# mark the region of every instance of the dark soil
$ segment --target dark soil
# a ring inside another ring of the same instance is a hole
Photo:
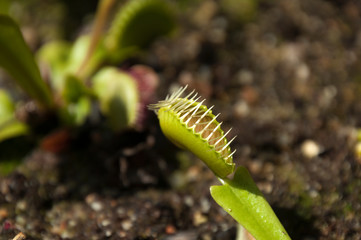
[[[206,0],[189,6],[185,5],[179,17],[180,28],[174,38],[157,40],[144,55],[127,61],[123,66],[140,63],[153,67],[161,78],[157,99],[163,99],[170,89],[187,84],[207,100],[207,106],[215,105],[215,112],[221,112],[220,120],[224,122],[223,129],[233,128],[230,136],[239,135],[231,148],[237,150],[234,159],[237,164],[246,166],[293,239],[361,239],[361,160],[355,153],[358,129],[361,124],[361,70],[361,5],[359,1],[345,0],[260,1],[254,20],[236,19],[215,1]],[[149,120],[142,131],[131,130],[117,135],[94,128],[85,128],[70,138],[65,151],[56,154],[37,147],[29,152],[15,171],[5,177],[0,177],[0,239],[12,239],[20,230],[30,239],[151,239],[174,240],[184,239],[221,240],[236,239],[236,222],[213,201],[208,188],[218,183],[216,177],[193,155],[179,150],[163,137],[154,114],[149,111]],[[14,149],[23,139],[11,141]]]

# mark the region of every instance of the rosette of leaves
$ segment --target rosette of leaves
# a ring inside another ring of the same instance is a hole
[[[91,33],[78,37],[73,43],[60,40],[43,45],[36,55],[41,70],[41,74],[29,48],[25,43],[18,26],[9,16],[0,14],[0,66],[6,70],[24,91],[46,109],[57,113],[63,125],[78,126],[82,125],[90,114],[93,103],[99,101],[102,113],[107,117],[112,129],[119,130],[134,125],[137,110],[136,106],[139,100],[139,93],[133,78],[125,73],[109,69],[109,64],[118,64],[136,50],[144,49],[154,38],[171,33],[175,23],[171,8],[165,0],[130,0],[117,11],[108,31],[104,31],[110,10],[114,4],[116,0],[100,0],[94,23],[94,28]],[[132,89],[132,95],[120,96],[124,89]],[[115,93],[112,87],[120,91]],[[121,75],[120,79],[113,76]],[[114,97],[111,101],[108,95]],[[104,80],[103,77],[110,77]],[[113,86],[108,88],[103,86]]]

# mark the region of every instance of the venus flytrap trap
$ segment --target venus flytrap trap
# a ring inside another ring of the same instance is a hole
[[[214,116],[211,111],[212,107],[208,109],[205,105],[202,105],[205,100],[197,102],[200,99],[194,91],[184,98],[180,97],[187,87],[183,87],[164,100],[156,104],[150,105],[150,109],[154,110],[158,115],[160,121],[160,125],[163,132],[174,144],[181,148],[189,150],[205,162],[210,169],[219,177],[224,178],[235,170],[232,155],[229,145],[234,138],[228,143],[225,137],[230,131],[225,134],[220,127],[222,123],[220,123],[215,119],[220,115]]]
[[[235,165],[232,157],[235,151],[231,151],[230,144],[235,138],[228,142],[226,137],[230,130],[228,130],[225,134],[221,128],[221,124],[216,119],[219,115],[213,115],[212,110],[213,106],[208,108],[203,104],[205,100],[199,101],[201,97],[193,91],[185,97],[182,96],[188,86],[185,86],[172,94],[167,96],[166,99],[150,105],[149,109],[154,110],[158,116],[161,128],[166,137],[176,145],[181,148],[189,150],[204,162],[214,173],[219,179],[222,185],[218,186],[212,186],[210,190],[211,194],[215,201],[248,231],[256,240],[286,240],[290,238],[270,206],[254,182],[247,170],[243,167],[238,167],[235,171]],[[226,177],[232,173],[234,173],[233,180]]]

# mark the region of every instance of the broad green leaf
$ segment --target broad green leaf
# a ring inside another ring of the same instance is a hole
[[[110,30],[105,40],[106,47],[108,48],[110,54],[114,59],[118,59],[137,50],[147,46],[156,38],[170,33],[174,29],[175,25],[174,15],[170,6],[164,0],[131,0],[124,7],[120,9],[113,22]]]
[[[211,186],[211,194],[215,201],[228,213],[244,227],[258,240],[290,240],[290,238],[270,206],[257,187],[247,170],[243,167],[239,167],[236,171],[233,180],[226,179],[223,186]]]
[[[9,96],[5,91],[0,89],[0,142],[7,139],[25,134],[28,132],[28,127],[23,123],[19,121],[15,118],[15,108]]]
[[[42,79],[38,68],[31,52],[24,40],[17,24],[9,17],[4,15],[0,15],[0,66],[4,68],[24,90],[26,92],[32,97],[36,99],[45,106],[52,106],[53,102],[50,91],[45,83]]]
[[[93,88],[94,92],[99,99],[101,111],[108,119],[109,124],[112,128],[112,129],[117,131],[133,125],[135,124],[138,104],[138,89],[135,80],[130,75],[120,71],[118,69],[111,67],[107,67],[98,72],[93,78]]]

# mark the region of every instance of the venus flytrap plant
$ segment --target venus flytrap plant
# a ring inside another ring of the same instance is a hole
[[[213,115],[212,110],[213,106],[208,108],[203,104],[205,100],[199,101],[201,98],[193,91],[185,97],[181,97],[187,87],[183,87],[169,96],[165,99],[149,106],[149,109],[154,110],[158,116],[161,128],[166,137],[176,145],[193,153],[203,161],[215,174],[223,185],[211,187],[211,194],[215,201],[246,229],[256,240],[289,240],[290,238],[270,206],[254,182],[247,170],[243,167],[239,167],[234,171],[235,167],[232,157],[235,151],[231,152],[230,144],[234,139],[227,141],[226,137],[230,130],[228,130],[225,134],[221,128],[221,124],[216,119],[219,115]],[[227,176],[234,172],[233,180],[227,177]]]
[[[73,42],[58,40],[44,44],[36,54],[36,59],[40,65],[40,70],[15,21],[7,15],[0,14],[0,66],[6,70],[31,98],[35,98],[42,111],[50,113],[55,113],[61,124],[59,127],[78,127],[84,125],[91,115],[98,111],[92,111],[94,106],[100,106],[100,112],[107,120],[112,130],[119,131],[129,128],[134,128],[142,121],[137,121],[140,115],[139,106],[149,98],[142,96],[140,78],[147,73],[133,75],[129,72],[123,71],[111,66],[120,64],[125,58],[144,50],[155,38],[170,34],[175,26],[174,12],[169,2],[164,0],[136,0],[128,1],[117,10],[114,17],[108,27],[110,11],[119,2],[114,0],[100,0],[91,33],[80,36]],[[0,141],[26,133],[21,123],[13,117],[12,126],[0,116]],[[100,121],[96,123],[102,125]]]

